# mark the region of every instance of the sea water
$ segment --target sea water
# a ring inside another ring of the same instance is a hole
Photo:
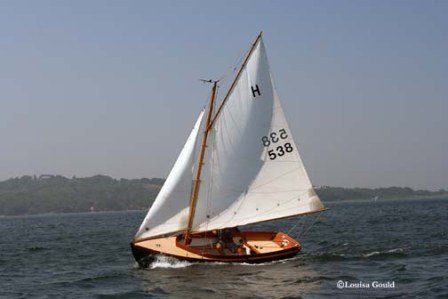
[[[278,221],[252,227],[256,229],[279,230],[299,238],[303,248],[299,255],[288,260],[257,265],[213,263],[209,264],[192,263],[160,256],[146,269],[139,268],[132,257],[129,244],[145,213],[140,211],[43,215],[0,218],[0,298],[230,298],[362,298],[366,297],[423,298],[448,298],[448,199],[434,200],[382,200],[367,202],[337,202],[325,204],[331,209],[323,213],[294,219]]]

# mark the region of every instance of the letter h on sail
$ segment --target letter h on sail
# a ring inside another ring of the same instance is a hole
[[[257,92],[259,97],[260,96],[261,96],[260,90],[258,85],[256,83],[255,88],[252,86],[251,87],[252,94],[254,98],[257,96],[256,94]]]

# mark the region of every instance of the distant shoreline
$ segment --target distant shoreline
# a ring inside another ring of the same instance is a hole
[[[95,215],[104,213],[105,214],[121,213],[130,212],[139,213],[143,213],[148,212],[149,206],[145,209],[135,210],[114,210],[96,211],[64,212],[50,212],[31,214],[7,215],[0,215],[0,219],[3,218],[16,218],[25,217],[58,216],[62,215],[65,216],[85,214],[87,215],[90,214]],[[438,200],[448,200],[448,195],[444,196],[422,197],[395,198],[390,198],[386,199],[378,200],[378,202],[399,201],[415,201]],[[323,202],[329,204],[348,203],[352,202],[355,203],[365,203],[374,202],[367,199],[351,199],[349,200],[336,200],[325,202]]]
[[[346,202],[353,201],[384,201],[405,200],[419,200],[440,199],[448,199],[448,193],[444,194],[430,195],[419,195],[400,197],[391,197],[379,198],[376,200],[373,198],[359,198],[345,199],[327,200],[323,202],[333,202],[348,201]]]
[[[381,203],[379,202],[398,201],[412,201],[439,200],[448,200],[448,193],[447,195],[431,196],[415,196],[411,197],[393,198],[385,198],[379,199],[376,201],[372,199],[343,199],[337,200],[323,201],[325,205],[325,203],[337,203],[358,202],[372,202],[372,203],[376,202]]]
[[[157,195],[165,180],[160,178],[122,179],[114,179],[108,176],[100,175],[83,178],[70,178],[54,175],[44,175],[42,176],[24,176],[0,182],[0,216],[12,216],[50,214],[99,212],[140,211],[147,210]],[[350,188],[323,186],[315,187],[316,192],[323,202],[360,201],[373,201],[419,199],[438,199],[448,198],[448,191],[442,189],[437,191],[415,190],[406,187],[370,188]]]

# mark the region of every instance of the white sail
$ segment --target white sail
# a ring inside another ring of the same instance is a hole
[[[142,239],[178,231],[186,229],[187,224],[188,212],[195,160],[196,145],[197,143],[204,112],[202,110],[180,154],[164,184],[139,229],[136,235],[135,239]]]
[[[263,42],[260,38],[227,101],[213,124],[209,139],[193,225],[193,231],[204,231],[242,225],[320,211],[325,209],[314,191],[304,167],[286,121],[277,95],[273,86]]]

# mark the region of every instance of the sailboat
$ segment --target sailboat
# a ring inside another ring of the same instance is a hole
[[[301,249],[301,243],[284,233],[267,231],[243,231],[242,226],[263,222],[321,212],[326,209],[315,192],[300,157],[297,146],[285,118],[271,75],[261,32],[252,44],[219,106],[215,108],[215,100],[217,95],[218,81],[209,81],[212,85],[211,95],[207,106],[199,115],[188,138],[163,186],[144,219],[131,244],[133,255],[140,266],[145,267],[159,254],[193,262],[235,262],[258,263],[294,257]]]

